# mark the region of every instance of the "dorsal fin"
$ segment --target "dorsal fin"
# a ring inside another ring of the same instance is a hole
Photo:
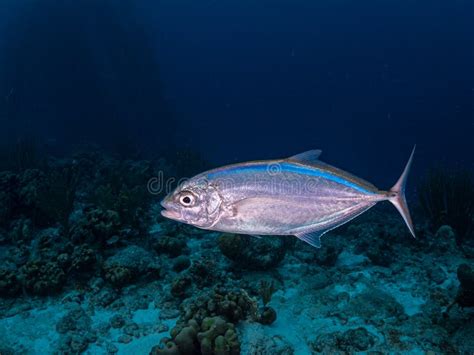
[[[287,159],[288,160],[301,163],[304,164],[313,164],[317,162],[322,152],[321,150],[311,150],[292,156]]]

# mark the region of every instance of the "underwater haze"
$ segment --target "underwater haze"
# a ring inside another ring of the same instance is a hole
[[[355,353],[472,354],[474,350],[474,28],[474,2],[467,0],[442,1],[256,0],[2,0],[0,18],[0,354],[350,354]],[[275,179],[280,178],[319,179],[313,195],[287,193],[282,198],[258,184]],[[221,174],[231,183],[226,194],[216,182],[203,210],[194,204],[203,200],[192,176],[209,178]],[[262,198],[262,191],[272,193],[244,210],[229,207],[231,222],[213,220],[231,197]],[[326,226],[323,234],[299,233],[300,224],[317,222]],[[409,175],[401,174],[415,144],[416,150]],[[295,233],[286,233],[289,221]]]

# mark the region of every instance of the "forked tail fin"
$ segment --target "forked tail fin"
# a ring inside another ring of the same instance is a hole
[[[409,159],[402,174],[396,183],[389,191],[388,199],[397,209],[403,218],[406,224],[412,235],[416,238],[415,232],[413,224],[408,207],[405,196],[405,188],[406,182],[413,158],[416,146],[413,149]]]

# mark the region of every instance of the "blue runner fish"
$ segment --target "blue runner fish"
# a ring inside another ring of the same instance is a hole
[[[312,150],[284,159],[248,162],[230,165],[204,172],[186,181],[179,186],[162,201],[162,216],[208,230],[261,236],[266,235],[292,235],[316,247],[321,247],[320,239],[323,234],[349,221],[368,210],[378,202],[388,200],[397,208],[414,238],[415,232],[405,198],[405,186],[415,149],[414,148],[400,178],[389,191],[380,190],[370,183],[344,171],[320,161],[321,150]]]

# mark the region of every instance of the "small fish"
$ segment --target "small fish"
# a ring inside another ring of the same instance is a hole
[[[405,186],[415,149],[414,148],[400,178],[389,191],[380,190],[370,183],[319,160],[321,150],[311,150],[285,159],[248,162],[221,167],[200,174],[186,181],[164,199],[161,204],[165,208],[161,213],[165,217],[204,229],[225,232],[254,235],[293,235],[315,247],[321,247],[320,237],[325,233],[349,221],[368,210],[378,202],[388,200],[397,208],[414,238],[415,232],[405,198]]]

